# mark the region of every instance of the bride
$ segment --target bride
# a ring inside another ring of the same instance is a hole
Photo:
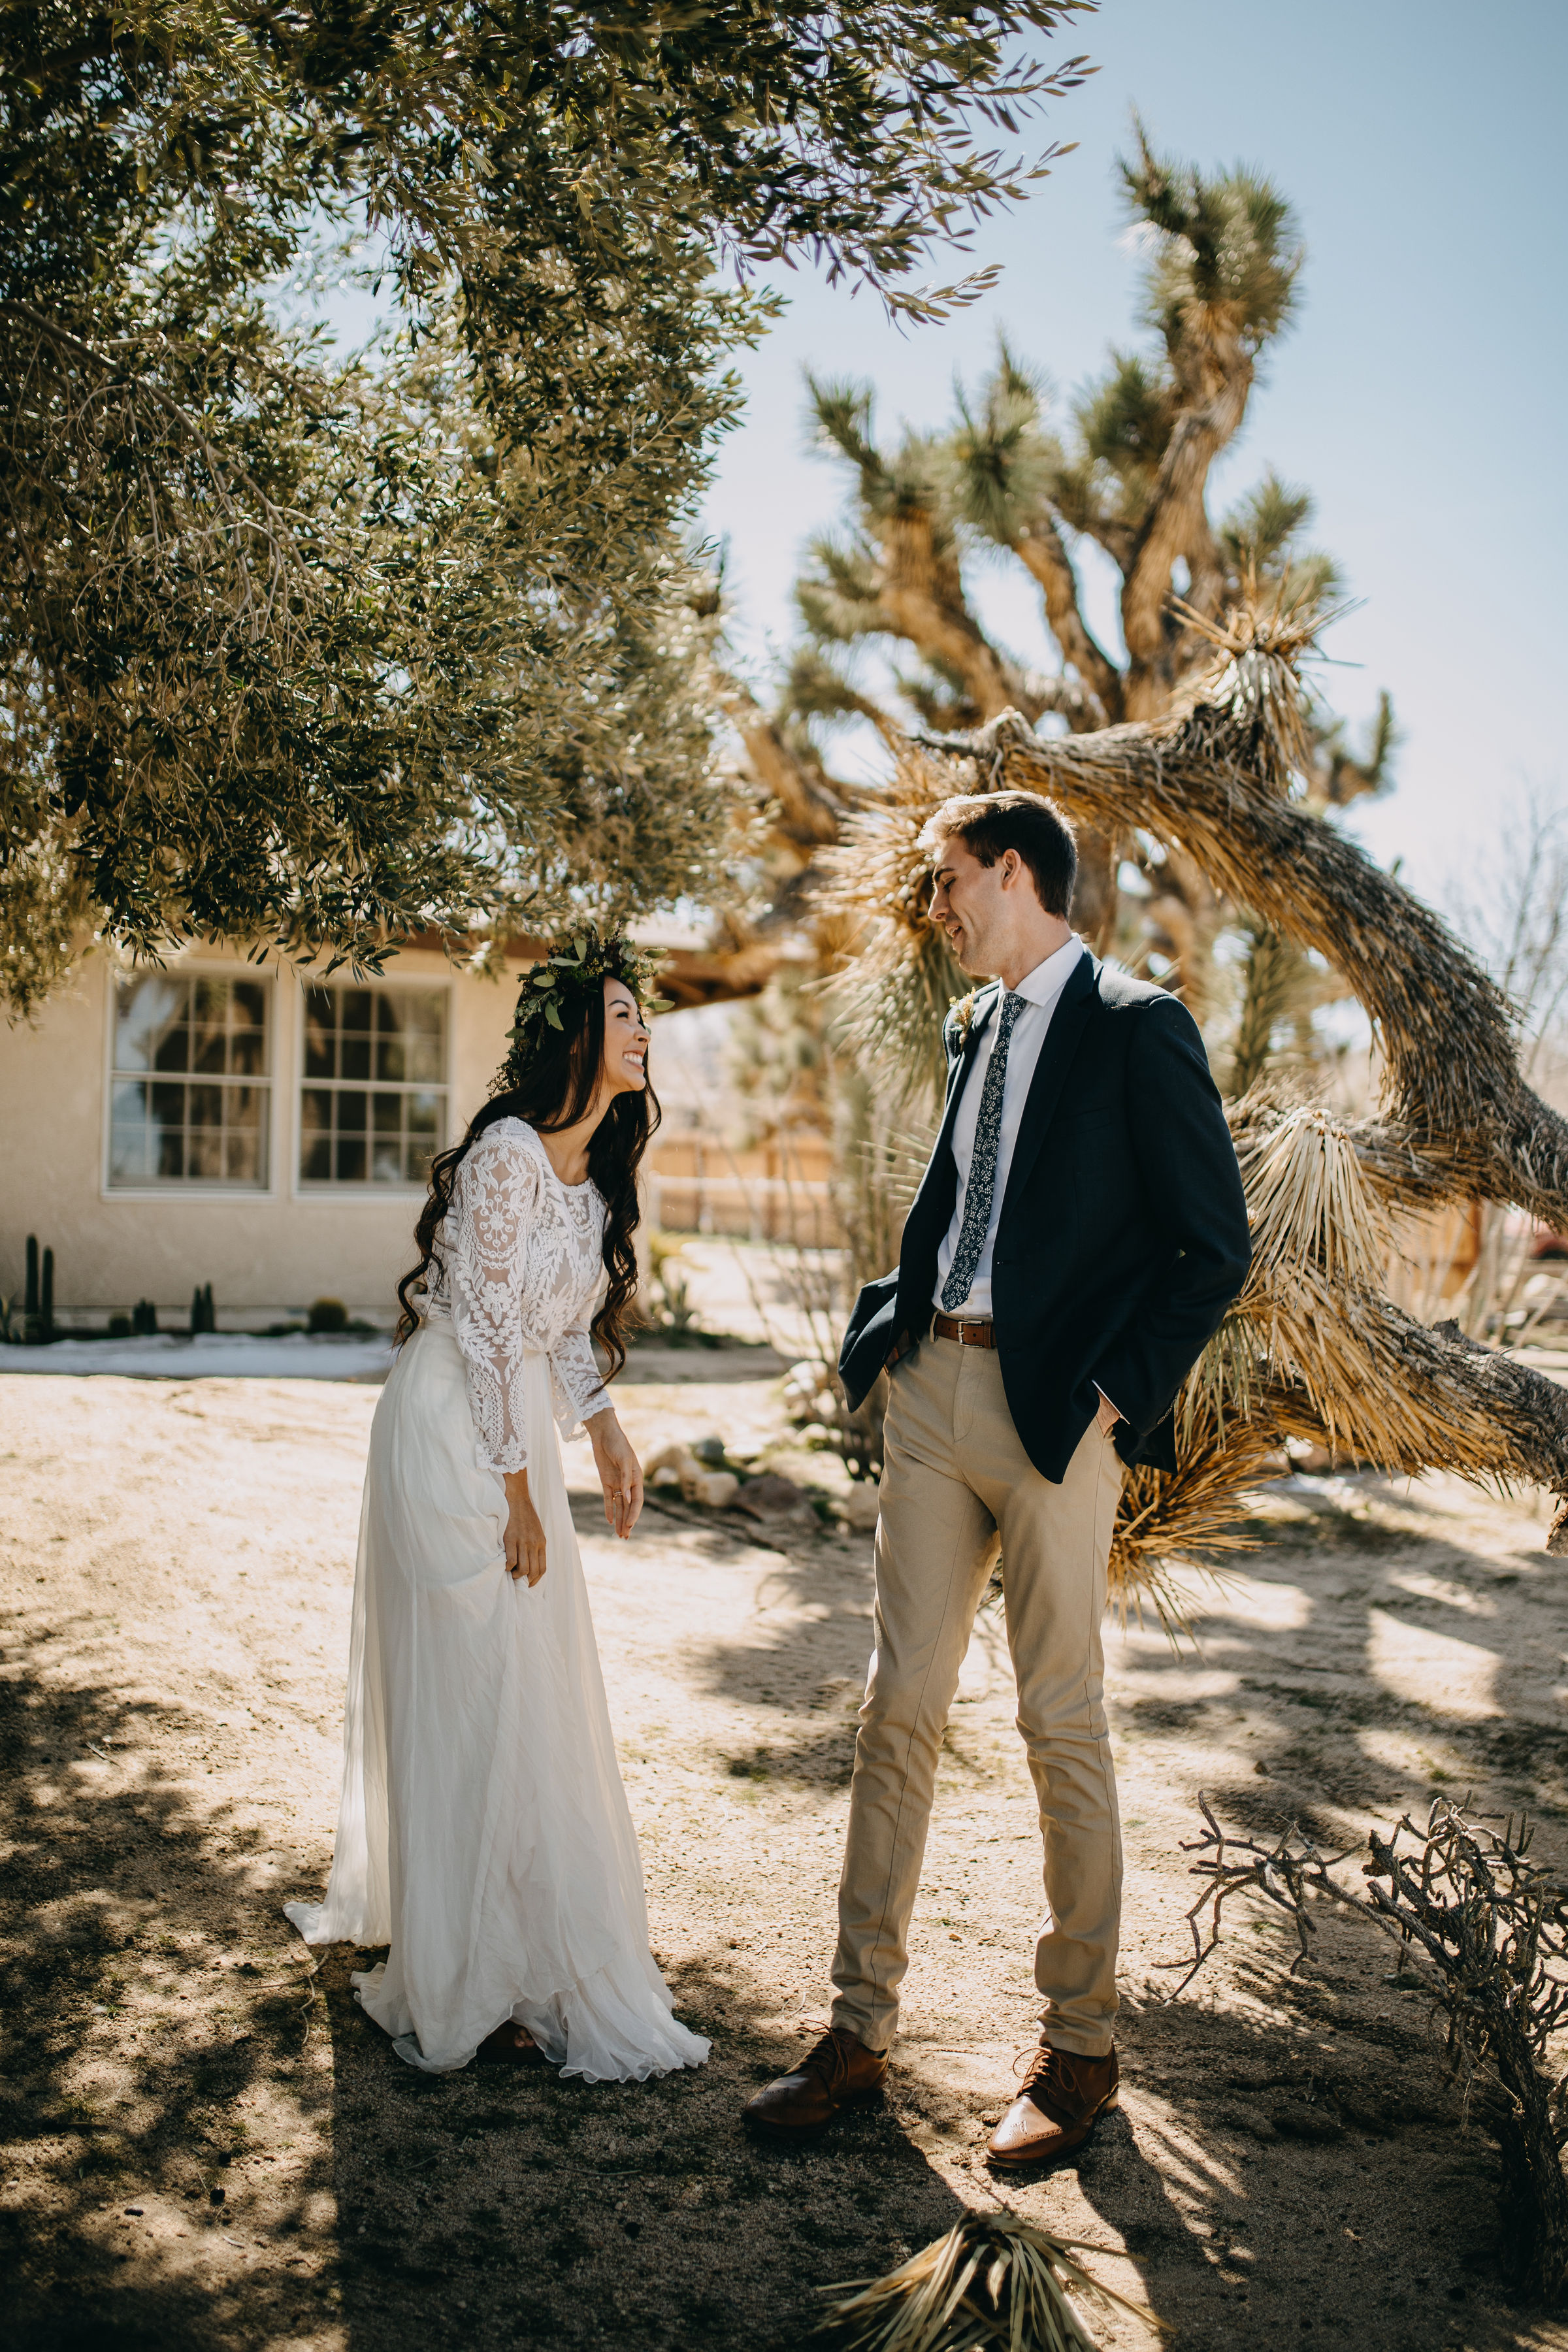
[[[600,1381],[586,1318],[603,1273],[608,1285],[591,1328],[618,1371],[636,1277],[637,1168],[658,1115],[646,1071],[645,962],[626,941],[588,936],[535,968],[522,985],[508,1061],[460,1146],[438,1156],[416,1237],[421,1261],[399,1286],[401,1346],[372,1423],[353,1612],[340,1817],[330,1884],[322,1905],[285,1906],[308,1943],[391,1944],[385,1962],[353,1979],[362,2003],[409,2063],[430,2071],[547,2060],[589,2080],[629,2080],[704,2062],[710,2045],[673,2020],[673,2000],[651,1958],[638,1850],[619,1773],[556,1433],[586,1423],[613,1532],[628,1537],[642,1507],[641,1471]]]

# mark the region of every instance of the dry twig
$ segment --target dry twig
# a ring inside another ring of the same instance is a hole
[[[1347,1905],[1421,1961],[1419,1974],[1447,2019],[1448,2059],[1471,2105],[1499,2138],[1504,2179],[1505,2256],[1514,2284],[1526,2294],[1554,2305],[1568,2289],[1568,2183],[1562,2155],[1568,2139],[1568,2074],[1551,2046],[1568,2023],[1568,1882],[1530,1858],[1531,1825],[1510,1815],[1500,1832],[1444,1798],[1434,1801],[1424,1830],[1404,1817],[1389,1838],[1370,1832],[1365,1894],[1345,1888],[1331,1876],[1350,1854],[1323,1855],[1293,1822],[1274,1847],[1227,1834],[1200,1792],[1206,1834],[1184,1844],[1206,1887],[1187,1915],[1196,1953],[1176,1990],[1184,1989],[1219,1942],[1222,1905],[1237,1895],[1259,1895],[1292,1917],[1300,1945],[1291,1972],[1300,1968],[1315,1928],[1309,1908],[1312,1895]],[[1205,1907],[1210,1915],[1206,1944],[1197,1923]]]

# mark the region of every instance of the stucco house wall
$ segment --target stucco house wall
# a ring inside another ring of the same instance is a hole
[[[94,1325],[150,1297],[169,1328],[184,1322],[195,1286],[211,1283],[220,1328],[246,1328],[301,1314],[317,1297],[340,1298],[353,1314],[384,1324],[395,1313],[394,1284],[412,1261],[411,1231],[425,1192],[422,1181],[304,1181],[301,1172],[302,1104],[305,1092],[305,987],[310,979],[272,961],[259,967],[222,950],[197,947],[171,961],[169,975],[263,982],[266,989],[265,1181],[126,1181],[122,1144],[116,1182],[110,1144],[116,1063],[128,1049],[116,1044],[116,983],[128,977],[107,952],[92,952],[33,1024],[0,1029],[0,1296],[21,1299],[26,1235],[55,1252],[55,1314],[59,1326]],[[409,949],[393,960],[377,992],[416,988],[440,995],[446,1017],[439,1050],[443,1144],[462,1132],[503,1057],[521,961],[500,980],[454,969],[437,950]],[[341,970],[330,984],[364,987]]]

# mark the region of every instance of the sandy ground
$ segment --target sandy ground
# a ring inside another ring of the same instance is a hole
[[[1445,1789],[1539,1812],[1548,1850],[1568,1847],[1568,1578],[1539,1551],[1544,1514],[1441,1482],[1297,1481],[1259,1507],[1259,1550],[1197,1621],[1202,1652],[1175,1655],[1154,1631],[1110,1641],[1111,1696],[1129,1853],[1121,2028],[1124,2105],[1075,2166],[1032,2182],[991,2178],[981,2147],[1033,2035],[1030,1937],[1039,1903],[1038,1843],[996,1619],[983,1619],[947,1742],[891,2096],[810,2154],[753,2148],[738,2126],[742,2099],[797,2052],[823,2016],[853,1726],[868,1653],[870,1545],[805,1517],[762,1532],[651,1510],[629,1547],[605,1538],[585,1445],[568,1454],[620,1750],[646,1862],[656,1948],[688,2020],[714,2040],[709,2068],[638,2089],[480,2071],[436,2080],[404,2068],[348,1997],[349,1950],[313,1962],[280,1917],[283,1900],[320,1890],[331,1854],[355,1517],[374,1388],[279,1381],[134,1381],[0,1378],[5,2035],[0,2325],[18,2347],[304,2347],[317,2352],[419,2352],[437,2345],[796,2347],[817,2318],[823,2284],[881,2272],[973,2206],[1005,2205],[1098,2246],[1104,2276],[1152,2304],[1177,2347],[1568,2346],[1568,2329],[1510,2307],[1498,2275],[1495,2150],[1460,2125],[1422,1997],[1394,1986],[1391,1951],[1355,1921],[1326,1917],[1311,1975],[1288,1978],[1289,1940],[1269,1922],[1243,1923],[1183,1999],[1169,1999],[1193,1890],[1180,1850],[1204,1786],[1236,1822],[1271,1829],[1295,1814],[1346,1843]],[[715,1430],[746,1452],[780,1434],[775,1356],[740,1350],[638,1357],[622,1411],[640,1444]],[[1117,2347],[1148,2340],[1124,2322],[1101,2332]]]

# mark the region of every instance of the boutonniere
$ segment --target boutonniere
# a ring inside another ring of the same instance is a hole
[[[957,1040],[961,1046],[965,1044],[973,1020],[978,990],[972,990],[964,998],[950,1000],[950,1014],[956,1022]]]

